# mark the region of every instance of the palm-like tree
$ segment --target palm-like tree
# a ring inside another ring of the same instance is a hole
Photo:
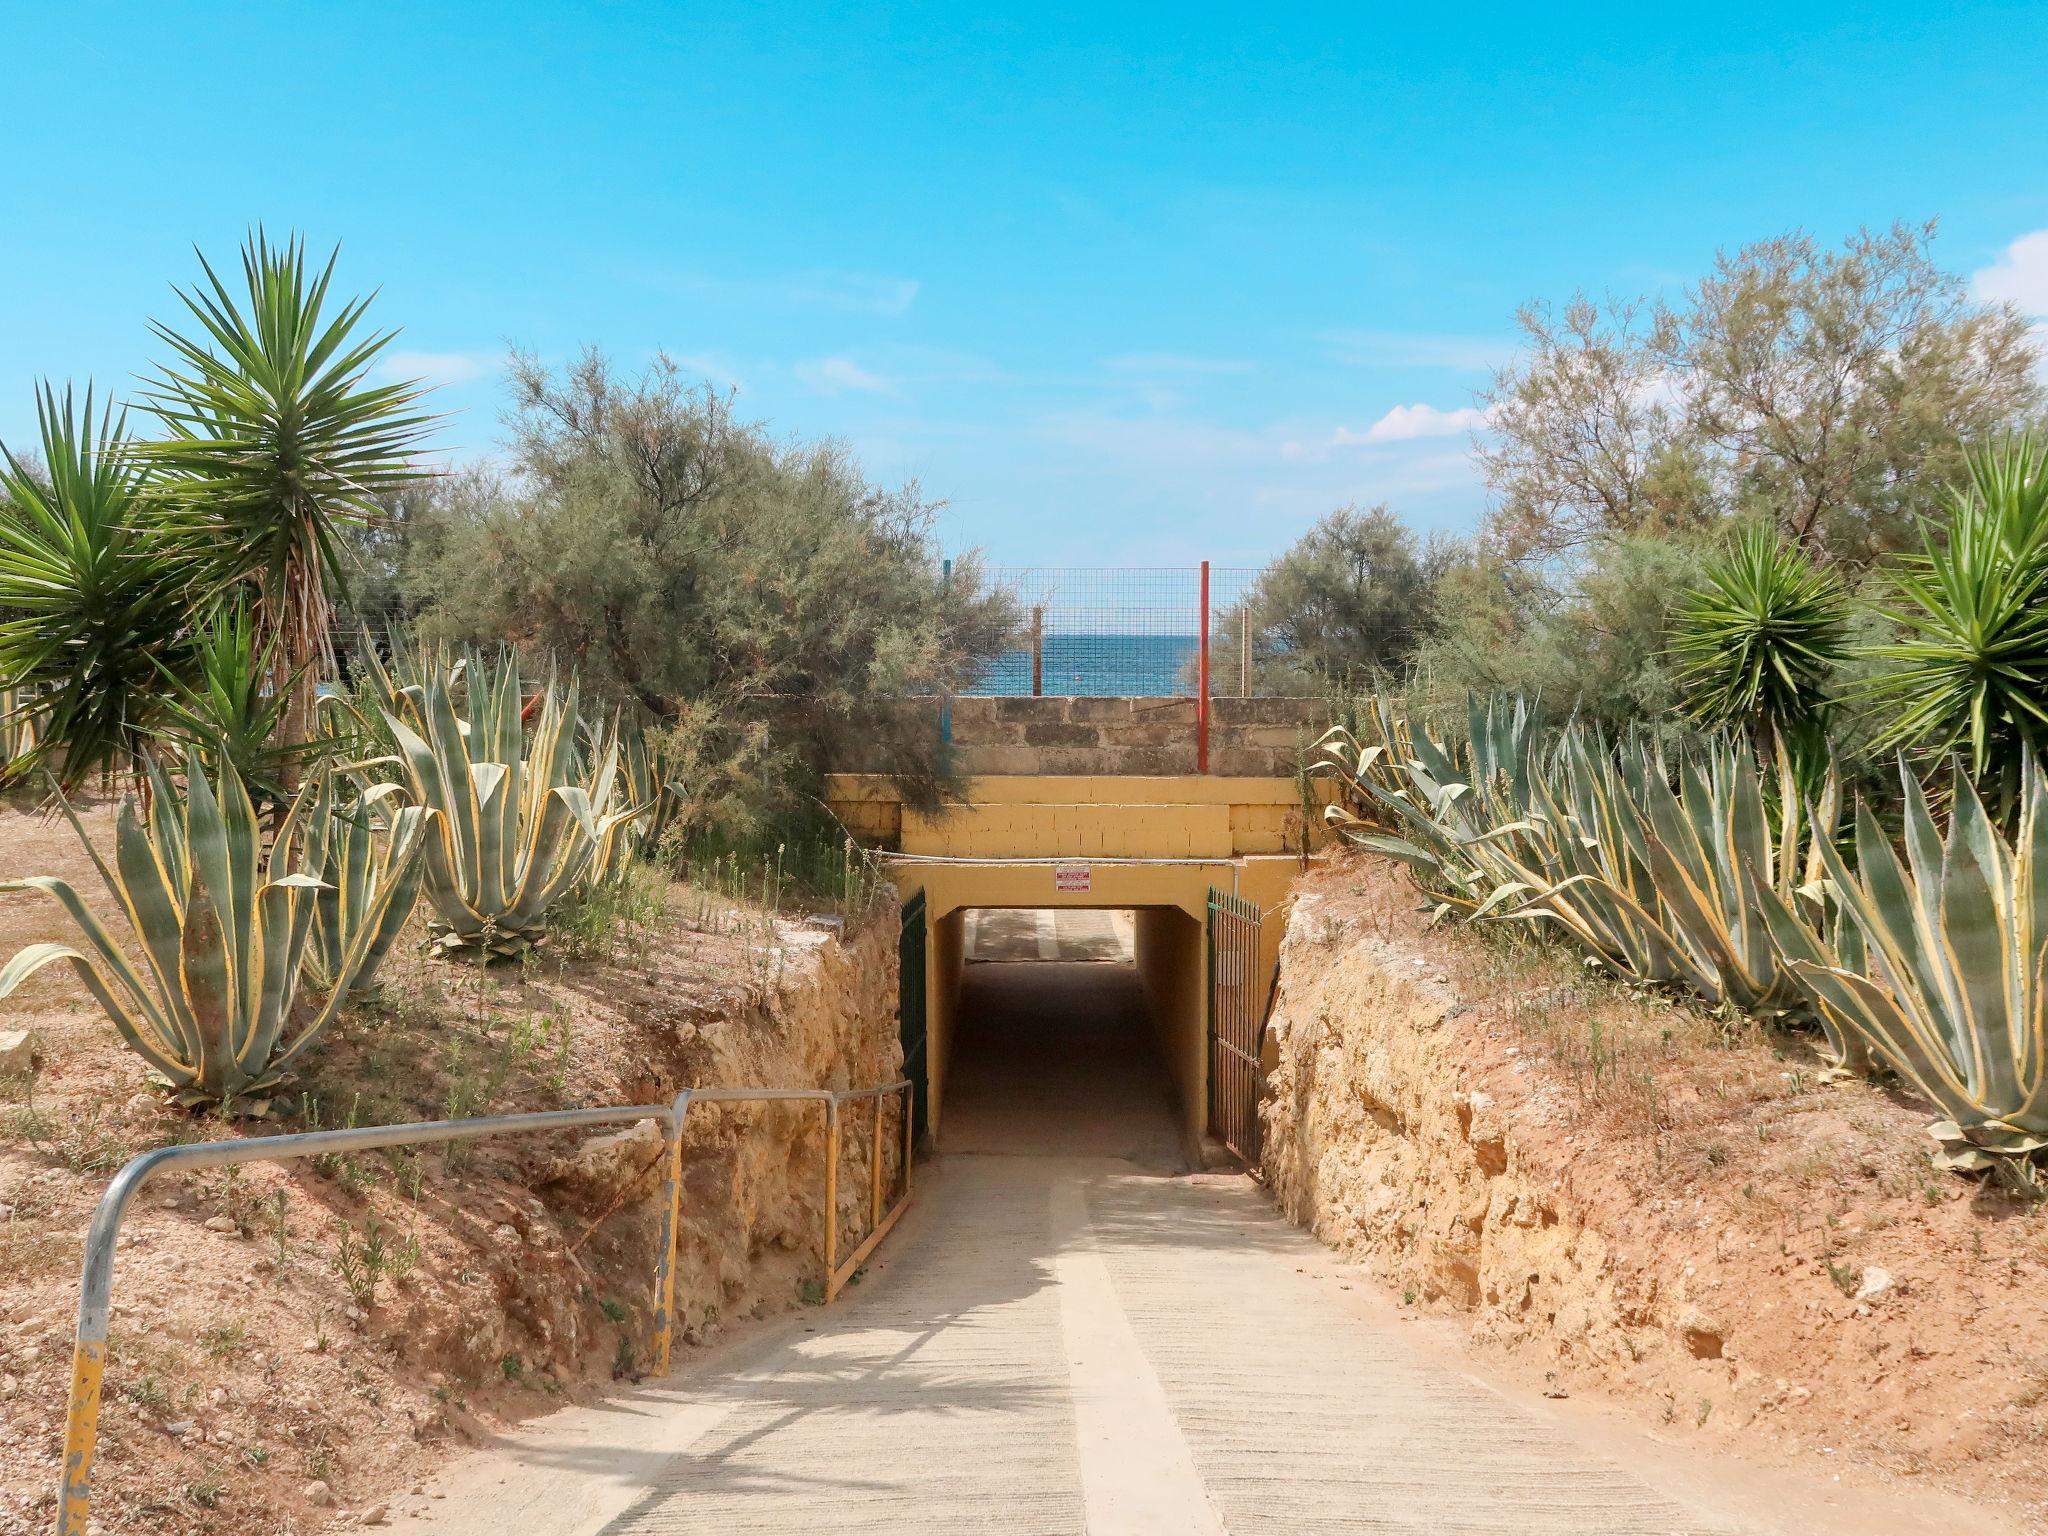
[[[246,298],[242,303],[201,254],[205,283],[177,293],[199,327],[191,337],[153,321],[151,330],[175,352],[175,361],[160,367],[144,396],[168,434],[145,451],[179,506],[214,537],[217,580],[254,585],[257,646],[271,658],[271,685],[287,699],[281,727],[286,743],[305,742],[313,733],[316,684],[332,671],[330,584],[345,587],[338,524],[379,516],[377,497],[418,476],[408,457],[436,418],[415,409],[422,393],[415,382],[372,383],[369,372],[397,333],[363,329],[371,297],[351,299],[326,314],[337,250],[317,274],[310,274],[301,238],[273,246],[259,229],[241,251]]]
[[[1899,640],[1871,651],[1893,665],[1868,683],[1867,692],[1898,709],[1878,745],[1919,748],[1931,756],[1959,754],[1973,780],[1988,790],[2000,817],[2010,820],[2019,810],[2025,766],[2048,746],[2048,450],[2025,436],[1970,451],[1967,480],[1950,494],[1951,517],[1945,529],[1923,526],[1923,551],[1904,560],[1895,602],[1885,611],[1904,632]]]
[[[1804,551],[1767,524],[1742,529],[1729,547],[1706,565],[1703,586],[1691,594],[1673,615],[1671,644],[1693,717],[1708,725],[1748,729],[1766,762],[1783,745],[1803,767],[1817,770],[1826,754],[1825,726],[1831,703],[1834,670],[1847,656],[1848,597],[1837,577],[1814,564]]]
[[[61,397],[46,384],[37,397],[43,467],[41,473],[0,447],[0,685],[13,690],[17,713],[34,718],[36,744],[0,770],[13,777],[40,766],[54,769],[68,788],[90,777],[139,772],[164,717],[166,669],[176,675],[187,654],[186,637],[203,573],[189,531],[167,515],[125,433],[125,417],[104,406],[96,417],[90,390],[79,411],[68,388]]]

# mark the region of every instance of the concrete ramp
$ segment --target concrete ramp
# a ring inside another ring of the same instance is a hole
[[[1014,1536],[1221,1536],[1225,1533],[1411,1532],[1431,1536],[1652,1536],[1735,1528],[1697,1515],[1539,1414],[1517,1406],[1411,1345],[1403,1327],[1342,1279],[1343,1265],[1279,1218],[1248,1178],[1181,1172],[1172,1100],[1126,967],[1028,960],[972,967],[948,1152],[920,1176],[915,1205],[863,1277],[832,1308],[801,1311],[689,1362],[674,1380],[528,1427],[450,1474],[428,1520],[406,1513],[398,1528],[441,1536],[671,1536],[675,1533],[999,1533]]]
[[[400,1529],[549,1536],[669,1536],[673,1533],[1013,1533],[1017,1536],[1392,1532],[1580,1536],[1734,1530],[1694,1514],[1539,1419],[1405,1347],[1397,1331],[1342,1303],[1322,1250],[1274,1216],[1246,1179],[1142,1173],[1116,1162],[992,1155],[947,1157],[871,1273],[835,1307],[776,1327],[604,1421],[585,1409],[565,1435],[537,1427],[452,1479],[436,1519]]]

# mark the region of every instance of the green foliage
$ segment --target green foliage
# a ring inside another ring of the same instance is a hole
[[[2023,768],[2048,746],[2048,455],[2032,438],[2019,438],[1970,453],[1967,481],[1952,494],[1947,528],[1922,525],[1923,550],[1906,561],[1888,614],[1905,632],[1899,641],[1874,649],[1890,666],[1870,678],[1865,693],[1895,710],[1881,732],[1879,745],[1962,755],[1973,780],[1990,789],[2002,817],[2017,809]]]
[[[1413,535],[1384,504],[1363,510],[1348,506],[1326,515],[1263,570],[1241,601],[1216,617],[1211,671],[1218,692],[1231,693],[1247,674],[1256,693],[1299,693],[1358,688],[1406,664],[1429,621],[1432,576],[1450,557],[1442,544],[1420,553]]]
[[[612,862],[614,841],[646,808],[620,808],[619,750],[608,732],[595,732],[586,751],[578,753],[578,687],[558,688],[552,679],[528,707],[517,660],[471,654],[450,668],[435,668],[422,684],[400,687],[383,673],[384,723],[397,743],[399,764],[414,800],[436,814],[426,836],[425,892],[437,915],[428,925],[440,953],[484,959],[516,957],[544,936],[549,908]],[[531,733],[522,725],[522,712],[532,708]]]
[[[137,772],[166,717],[162,668],[181,659],[198,576],[192,541],[170,524],[125,431],[125,419],[106,407],[95,417],[90,392],[79,412],[68,389],[61,399],[46,385],[37,398],[43,465],[41,476],[9,451],[0,470],[0,684],[9,688],[10,731],[18,732],[6,768],[11,777],[50,768],[68,788],[93,777]]]
[[[947,580],[929,534],[934,510],[912,486],[894,492],[868,485],[841,446],[788,444],[734,418],[727,397],[690,385],[666,359],[639,380],[622,380],[594,353],[560,377],[523,358],[514,360],[513,480],[475,473],[446,480],[410,522],[402,586],[427,640],[514,646],[528,656],[574,660],[589,694],[652,721],[674,778],[690,786],[684,831],[740,838],[787,834],[814,820],[818,773],[855,752],[888,765],[917,804],[935,806],[953,784],[933,708],[878,707],[884,702],[964,690],[1015,627],[1015,603],[986,589],[973,559],[957,560]]]
[[[1941,270],[1932,257],[1933,226],[1860,231],[1834,250],[1796,232],[1718,255],[1713,270],[1676,304],[1656,307],[1625,299],[1602,308],[1579,296],[1560,311],[1533,305],[1521,314],[1526,345],[1489,394],[1491,432],[1477,453],[1496,502],[1487,527],[1492,543],[1513,563],[1538,562],[1630,533],[1698,529],[1735,515],[1770,520],[1789,540],[1834,562],[1859,567],[1908,542],[1915,522],[1937,510],[1940,486],[1960,470],[1963,443],[2037,420],[2044,394],[2026,318],[2011,306],[1977,303],[1963,277]]]
[[[1674,613],[1672,646],[1693,717],[1709,725],[1756,728],[1760,738],[1810,739],[1827,715],[1833,674],[1845,656],[1846,595],[1839,581],[1773,528],[1753,525],[1741,531],[1728,551],[1706,564],[1703,585]]]
[[[317,273],[309,271],[302,240],[273,245],[259,229],[243,246],[240,299],[201,255],[205,284],[177,292],[197,330],[188,335],[156,322],[150,329],[174,354],[145,395],[167,435],[144,450],[170,496],[219,548],[213,557],[220,581],[254,583],[258,632],[265,653],[274,655],[272,683],[285,699],[284,736],[295,743],[313,735],[314,686],[328,654],[331,611],[328,583],[344,586],[338,525],[379,514],[376,496],[417,478],[407,458],[433,420],[414,409],[420,392],[407,383],[373,384],[367,378],[396,333],[363,331],[369,299],[353,299],[327,310],[337,251]]]
[[[1395,732],[1382,714],[1382,743],[1363,747],[1350,734],[1336,733],[1326,748],[1324,771],[1338,776],[1348,790],[1326,813],[1343,836],[1407,863],[1442,915],[1536,924],[1568,937],[1598,965],[1627,981],[1681,985],[1711,1003],[1767,1018],[1803,1018],[1806,992],[1784,968],[1757,900],[1757,886],[1790,897],[1833,829],[1834,786],[1810,818],[1802,810],[1789,759],[1780,755],[1777,825],[1751,754],[1726,735],[1677,744],[1669,759],[1640,734],[1615,745],[1581,721],[1550,732],[1522,701],[1495,700],[1470,708],[1466,738],[1456,746],[1438,742],[1413,720]]]
[[[64,807],[117,906],[126,914],[145,967],[141,971],[68,883],[48,876],[0,882],[0,889],[40,890],[61,904],[87,942],[85,952],[57,942],[30,945],[0,969],[0,998],[47,964],[68,961],[128,1043],[188,1105],[262,1098],[285,1081],[295,1061],[332,1023],[347,988],[369,959],[377,922],[367,922],[341,957],[331,995],[289,1036],[324,869],[325,776],[306,786],[285,811],[266,851],[254,806],[230,762],[211,785],[194,755],[187,757],[183,795],[152,765],[147,813],[126,800],[120,811],[112,866],[102,857],[65,801]]]
[[[259,644],[247,603],[239,595],[221,605],[189,635],[185,663],[176,669],[161,663],[165,721],[154,734],[172,744],[189,743],[196,747],[206,772],[217,777],[222,763],[231,763],[259,809],[283,803],[291,796],[288,787],[311,761],[332,748],[329,740],[290,741],[281,735],[281,725],[296,676],[276,687],[273,663],[278,636]]]
[[[1458,718],[1469,695],[1509,694],[1543,699],[1553,708],[1617,731],[1672,719],[1682,696],[1667,644],[1672,615],[1699,583],[1705,553],[1698,540],[1638,534],[1595,543],[1573,561],[1544,570],[1527,569],[1480,557],[1451,564],[1438,580],[1433,601],[1434,625],[1417,652],[1408,691],[1417,709],[1433,718]]]
[[[2015,837],[2002,836],[1968,782],[1959,783],[1945,843],[1915,777],[1901,761],[1905,857],[1902,861],[1867,804],[1858,807],[1854,871],[1832,845],[1820,845],[1834,893],[1869,962],[1866,974],[1773,911],[1791,963],[1829,1020],[1911,1081],[1947,1117],[1933,1126],[1941,1166],[1967,1171],[2048,1148],[2048,787],[2036,762],[2022,768],[2021,812]]]

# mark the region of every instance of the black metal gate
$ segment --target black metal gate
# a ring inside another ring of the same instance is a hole
[[[1211,887],[1208,897],[1207,945],[1209,994],[1209,1129],[1249,1167],[1258,1164],[1260,1141],[1259,1103],[1262,1089],[1261,1050],[1265,1003],[1257,980],[1261,913],[1257,905]]]
[[[914,1140],[921,1142],[927,1133],[929,1119],[928,1086],[926,954],[926,895],[921,889],[902,904],[899,946],[899,1016],[904,1076],[912,1083],[911,1096]]]

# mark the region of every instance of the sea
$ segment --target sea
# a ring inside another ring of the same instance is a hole
[[[1043,640],[1042,691],[1045,695],[1164,697],[1193,694],[1199,641],[1196,635],[1075,634],[1050,634]],[[1032,693],[1032,657],[1028,647],[995,657],[983,670],[970,692],[981,695],[1027,696]]]

